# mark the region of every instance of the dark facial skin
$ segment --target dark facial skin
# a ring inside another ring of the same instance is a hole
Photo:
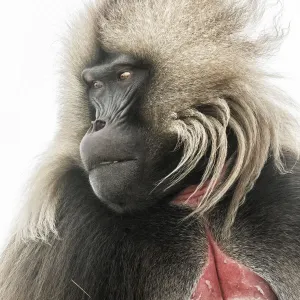
[[[176,140],[168,139],[160,142],[154,132],[148,128],[139,115],[140,108],[143,102],[143,96],[146,85],[151,79],[151,70],[149,66],[126,55],[114,54],[106,54],[100,64],[84,70],[82,76],[87,86],[89,100],[95,111],[95,118],[90,128],[82,140],[80,148],[81,157],[94,192],[101,201],[105,203],[116,212],[139,210],[151,205],[163,196],[162,190],[155,188],[158,181],[168,174],[176,166],[178,153],[172,152],[176,144]],[[165,168],[156,170],[155,165],[160,166],[164,162]],[[165,153],[165,155],[157,155],[157,153]]]

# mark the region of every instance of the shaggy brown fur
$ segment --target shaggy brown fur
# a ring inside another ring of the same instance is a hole
[[[99,49],[133,55],[151,62],[155,70],[155,77],[152,82],[143,108],[143,114],[149,125],[166,133],[175,132],[178,136],[178,145],[184,148],[183,156],[178,166],[167,178],[171,178],[174,185],[189,174],[209,150],[209,160],[199,188],[210,178],[210,186],[196,212],[203,216],[217,205],[229,189],[235,186],[224,232],[228,232],[234,222],[238,209],[243,202],[248,191],[252,188],[270,155],[281,172],[286,171],[281,156],[283,151],[298,154],[299,125],[296,118],[288,112],[293,106],[288,98],[267,83],[268,75],[259,67],[259,59],[272,51],[281,37],[277,30],[270,34],[263,33],[254,38],[249,38],[245,33],[247,27],[256,22],[263,12],[255,0],[242,4],[220,0],[145,0],[141,1],[107,0],[90,5],[73,24],[69,38],[65,41],[66,49],[62,81],[59,129],[51,146],[45,154],[40,166],[29,184],[28,199],[11,242],[2,257],[0,271],[0,299],[10,300],[67,299],[62,297],[67,278],[52,269],[51,276],[61,276],[62,284],[52,285],[49,281],[48,265],[43,261],[60,254],[61,261],[73,255],[61,249],[56,253],[56,246],[63,233],[58,212],[64,200],[66,186],[71,182],[65,178],[82,167],[79,152],[79,143],[90,125],[91,117],[84,88],[80,75],[83,69],[99,60]],[[215,185],[226,163],[228,146],[227,135],[230,130],[237,137],[237,148],[231,160],[232,167],[226,177],[220,184]],[[77,186],[81,186],[80,180],[75,181],[74,188],[69,197],[80,198]],[[37,255],[38,262],[32,262]],[[66,245],[64,250],[71,249]],[[31,289],[31,279],[34,283]]]

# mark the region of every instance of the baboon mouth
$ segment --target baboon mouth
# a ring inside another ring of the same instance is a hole
[[[95,169],[105,166],[115,165],[120,164],[125,164],[125,163],[137,161],[137,159],[120,159],[118,161],[117,159],[113,160],[101,161],[91,163],[89,167],[88,168],[89,173]]]
[[[135,161],[132,159],[128,159],[130,160],[123,160],[107,161],[101,162],[100,161],[99,166],[106,165],[114,164],[123,163],[131,161]]]

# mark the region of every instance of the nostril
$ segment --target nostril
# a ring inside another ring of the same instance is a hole
[[[101,120],[96,120],[92,122],[93,126],[93,131],[97,132],[98,131],[102,129],[106,126],[106,122]]]

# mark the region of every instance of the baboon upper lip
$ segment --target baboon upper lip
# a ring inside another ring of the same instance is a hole
[[[124,162],[133,161],[133,159],[128,159],[130,160],[121,160],[107,161],[100,162],[99,165],[106,165],[120,163]]]

